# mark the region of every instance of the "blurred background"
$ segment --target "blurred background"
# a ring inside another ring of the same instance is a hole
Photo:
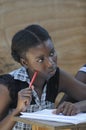
[[[58,57],[58,66],[68,72],[74,75],[81,66],[86,63],[86,0],[0,0],[0,74],[7,73],[13,70],[20,67],[20,65],[12,59],[10,52],[10,48],[12,36],[19,30],[33,23],[42,25],[43,27],[47,29],[51,36],[53,40],[54,45],[56,49]]]

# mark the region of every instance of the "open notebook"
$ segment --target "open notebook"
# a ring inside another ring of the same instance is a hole
[[[86,113],[80,113],[76,115],[72,116],[67,116],[60,114],[59,115],[53,114],[53,109],[45,109],[43,110],[31,113],[23,112],[21,112],[22,115],[20,117],[31,119],[45,120],[50,121],[61,122],[68,123],[77,124],[86,122]]]

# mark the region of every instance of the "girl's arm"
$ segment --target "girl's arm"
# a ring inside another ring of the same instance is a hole
[[[86,100],[86,84],[83,83],[79,81],[72,76],[62,70],[60,70],[60,79],[59,86],[59,90],[64,92],[69,96],[73,98],[78,101],[85,100]]]
[[[12,130],[12,129],[14,126],[16,122],[14,120],[13,122],[13,117],[19,114],[19,112],[15,109],[12,113],[6,116],[5,118],[0,121],[0,130]]]
[[[86,84],[84,84],[74,79],[73,77],[66,73],[61,70],[60,71],[60,88],[68,94],[68,96],[72,96],[72,98],[74,98],[78,100],[82,100],[83,98],[83,101],[75,102],[77,103],[66,102],[66,101],[62,103],[58,106],[57,107],[56,113],[59,114],[59,113],[63,113],[65,115],[74,115],[81,112],[86,112],[86,100],[85,96],[86,94],[83,92],[86,92],[85,88],[86,86]],[[75,78],[85,83],[86,83],[86,73],[84,72],[79,71],[76,75]]]
[[[0,101],[0,121],[1,119],[0,124],[0,130],[12,130],[12,129],[14,126],[16,122],[14,120],[13,122],[13,117],[17,115],[20,115],[18,114],[22,111],[26,111],[27,107],[30,103],[31,99],[31,89],[27,88],[25,89],[21,89],[23,90],[19,91],[18,96],[18,101],[17,106],[12,113],[4,117],[5,113],[8,109],[11,102],[11,99],[9,95],[9,90],[7,89],[8,88],[2,85],[0,85],[0,99],[4,99]]]
[[[17,114],[16,111],[7,116],[6,115],[8,112],[9,106],[11,102],[11,99],[9,95],[9,91],[8,88],[1,84],[0,85],[0,100],[1,98],[0,103],[0,130],[8,130],[6,129],[11,130],[15,123],[15,122],[12,121],[12,117]]]

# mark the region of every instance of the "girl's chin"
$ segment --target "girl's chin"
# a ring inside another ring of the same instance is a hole
[[[48,80],[55,75],[56,71],[55,69],[54,71],[52,71],[46,74],[44,74],[42,78],[45,78],[43,79]]]
[[[50,72],[48,76],[48,80],[49,79],[55,75],[56,71],[57,70]]]
[[[56,69],[50,72],[49,73],[50,77],[51,76],[55,75],[56,71]]]

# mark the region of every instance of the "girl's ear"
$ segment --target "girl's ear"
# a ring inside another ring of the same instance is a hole
[[[20,61],[21,65],[25,67],[26,68],[28,68],[27,63],[25,59],[21,58]]]

